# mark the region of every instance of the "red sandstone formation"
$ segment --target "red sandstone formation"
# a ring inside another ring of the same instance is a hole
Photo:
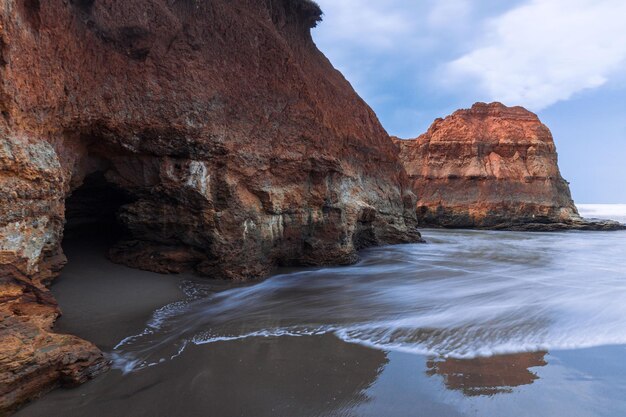
[[[614,222],[590,223],[580,218],[571,197],[568,184],[559,173],[556,149],[550,130],[532,113],[521,107],[507,107],[499,103],[476,103],[471,109],[459,110],[444,119],[437,119],[426,133],[414,140],[393,139],[400,149],[400,158],[413,183],[413,189],[418,198],[416,211],[422,225],[468,228],[498,228],[531,230],[584,229],[608,229],[620,227]]]
[[[58,273],[65,261],[60,246],[64,230],[64,200],[84,182],[89,189],[95,174],[111,194],[123,194],[123,198],[92,200],[77,197],[69,216],[87,217],[102,206],[116,202],[117,219],[126,233],[109,254],[116,262],[160,272],[195,271],[209,276],[242,279],[266,276],[275,265],[311,265],[354,262],[357,250],[371,245],[417,241],[413,196],[396,150],[374,114],[313,44],[309,31],[320,20],[321,10],[310,0],[176,0],[5,0],[0,3],[0,273],[0,410],[8,409],[63,381],[79,382],[103,369],[104,360],[95,347],[72,337],[52,334],[50,328],[59,311],[46,286]]]
[[[59,384],[75,384],[83,382],[102,371],[106,366],[103,356],[95,346],[74,336],[54,334],[50,330],[59,313],[56,303],[46,286],[58,273],[66,262],[58,243],[63,223],[63,205],[64,195],[63,174],[53,148],[44,141],[32,141],[19,134],[10,133],[5,124],[0,127],[1,144],[0,153],[0,248],[0,416],[21,402]]]

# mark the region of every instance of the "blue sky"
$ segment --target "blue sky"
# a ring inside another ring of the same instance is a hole
[[[626,0],[317,0],[325,13],[324,20],[313,33],[317,45],[352,84],[357,91],[374,109],[389,133],[406,138],[413,138],[424,132],[435,118],[445,116],[457,109],[470,107],[476,101],[500,101],[508,105],[521,105],[537,113],[553,132],[559,153],[562,175],[569,181],[577,203],[626,203]]]

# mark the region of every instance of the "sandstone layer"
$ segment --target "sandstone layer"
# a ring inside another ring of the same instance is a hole
[[[459,110],[444,119],[437,119],[423,135],[413,140],[393,139],[399,148],[400,158],[412,181],[414,193],[418,196],[416,211],[421,225],[457,228],[483,228],[521,230],[556,230],[571,229],[610,230],[622,227],[618,222],[588,222],[579,216],[567,183],[559,171],[557,153],[551,132],[536,115],[521,107],[507,107],[500,103],[477,103],[470,109]]]
[[[122,235],[109,254],[114,261],[158,272],[194,271],[201,274],[240,280],[265,276],[277,265],[322,265],[354,262],[359,249],[372,245],[417,241],[414,196],[394,145],[370,109],[314,45],[309,31],[322,17],[318,6],[309,0],[127,0],[7,0],[0,2],[0,242],[1,258],[0,409],[6,410],[63,381],[79,382],[103,369],[105,361],[95,347],[70,336],[55,335],[49,331],[59,312],[46,287],[66,262],[61,249],[65,220],[65,201],[76,190],[68,220],[98,218],[104,206],[113,211]]]

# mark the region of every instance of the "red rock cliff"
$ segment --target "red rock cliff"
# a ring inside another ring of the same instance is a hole
[[[572,200],[568,185],[559,172],[556,149],[550,130],[532,113],[521,107],[507,107],[499,103],[477,103],[470,109],[460,110],[445,118],[436,120],[426,133],[414,140],[394,140],[400,146],[400,157],[413,183],[414,192],[418,195],[417,214],[422,224],[450,227],[522,228],[528,229],[565,228],[581,221]]]
[[[354,262],[357,250],[370,245],[417,241],[413,196],[394,147],[375,115],[314,45],[309,31],[321,18],[319,7],[307,0],[176,0],[5,0],[0,3],[0,261],[0,311],[3,325],[0,344],[0,409],[11,407],[64,380],[77,383],[101,369],[103,360],[95,348],[84,341],[48,333],[58,311],[46,288],[65,262],[60,246],[65,223],[65,199],[92,174],[99,174],[111,188],[123,191],[125,197],[116,214],[127,233],[109,254],[115,261],[164,273],[192,270],[205,275],[242,279],[266,276],[274,266]]]

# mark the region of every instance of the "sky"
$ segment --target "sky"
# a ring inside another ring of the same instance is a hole
[[[536,113],[552,131],[558,149],[561,172],[570,183],[576,203],[626,203],[626,0],[317,0],[324,12],[324,21],[313,31],[314,41],[375,111],[389,134],[412,139],[425,131],[435,118],[445,116],[460,108],[467,108],[477,101],[500,101],[509,106],[520,105]]]

